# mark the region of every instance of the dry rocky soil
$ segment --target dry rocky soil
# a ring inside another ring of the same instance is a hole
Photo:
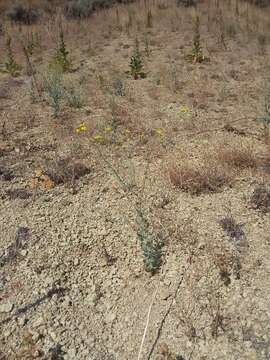
[[[54,117],[52,103],[44,84],[51,73],[50,63],[57,45],[60,14],[45,16],[36,24],[19,26],[3,19],[3,32],[0,38],[1,62],[5,62],[5,34],[11,35],[14,58],[23,67],[17,77],[0,72],[0,359],[37,359],[130,360],[138,359],[175,360],[263,360],[270,359],[270,294],[269,290],[270,254],[270,176],[270,144],[267,127],[259,119],[265,115],[265,101],[270,72],[270,8],[261,10],[241,2],[238,14],[223,2],[217,9],[214,1],[199,5],[201,46],[206,59],[200,63],[190,61],[194,31],[194,10],[177,6],[171,1],[152,3],[150,20],[144,3],[122,5],[101,11],[86,20],[61,19],[71,69],[61,79],[65,93],[77,94],[78,109],[63,96],[58,117]],[[145,76],[135,81],[128,72],[136,37],[143,60]],[[36,72],[35,78],[28,73],[21,45],[32,40],[36,38],[30,60]],[[156,238],[161,247],[161,261],[156,272],[146,272],[144,260],[157,252]],[[156,247],[143,251],[146,238]]]

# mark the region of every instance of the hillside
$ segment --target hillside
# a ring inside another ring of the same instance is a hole
[[[80,11],[69,8],[72,2],[41,0],[23,3],[20,11],[13,2],[1,2],[0,43],[0,354],[0,360],[30,359],[129,360],[266,360],[270,358],[269,285],[270,259],[270,80],[270,6],[260,7],[246,1],[199,1],[196,6],[188,6],[187,2],[166,0],[119,3],[87,7],[90,1],[80,1]]]

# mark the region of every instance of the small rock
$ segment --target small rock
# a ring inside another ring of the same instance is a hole
[[[13,308],[13,304],[11,303],[3,303],[5,304],[0,304],[0,313],[7,313],[11,312]]]
[[[74,262],[74,266],[78,266],[79,264],[79,259],[77,258],[75,258]]]
[[[26,250],[22,250],[21,253],[21,255],[25,257],[27,255],[28,251]]]
[[[67,359],[72,360],[72,359],[76,359],[76,349],[74,348],[72,348],[68,350],[67,353]]]
[[[35,328],[42,326],[44,323],[43,319],[41,318],[39,318],[31,325]]]
[[[106,322],[108,323],[112,323],[116,318],[116,314],[115,314],[111,312],[107,314],[106,315]]]
[[[22,317],[18,318],[17,322],[19,326],[24,326],[26,324],[27,320],[25,317]]]

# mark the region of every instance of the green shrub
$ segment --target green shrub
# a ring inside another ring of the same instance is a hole
[[[136,40],[135,49],[133,55],[131,56],[130,63],[130,73],[131,75],[135,80],[139,78],[139,77],[143,78],[145,77],[145,73],[141,70],[143,70],[143,63],[141,54],[139,50],[139,45],[138,40]]]
[[[48,97],[50,103],[53,108],[54,112],[54,117],[58,117],[60,112],[61,106],[61,104],[64,98],[65,94],[63,83],[63,77],[61,69],[56,68],[47,73],[47,74],[44,80],[44,89]]]
[[[67,72],[71,70],[71,62],[69,59],[69,52],[67,49],[64,39],[64,33],[62,28],[60,28],[59,43],[59,45],[55,55],[51,64],[53,66],[55,65],[59,68],[64,72]]]
[[[11,41],[11,37],[8,37],[6,41],[6,50],[7,56],[6,60],[4,64],[4,68],[1,71],[1,72],[8,73],[12,76],[15,77],[19,75],[22,68],[15,60],[11,45],[12,39]]]

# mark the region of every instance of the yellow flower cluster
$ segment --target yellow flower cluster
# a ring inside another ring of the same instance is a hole
[[[99,142],[103,141],[104,139],[105,138],[101,135],[98,134],[94,136],[93,135],[91,139],[94,141]]]
[[[155,129],[155,131],[156,135],[161,137],[165,134],[164,133],[163,129],[159,128]]]
[[[191,111],[187,106],[183,105],[180,107],[180,112],[184,114],[192,113],[191,112]]]
[[[79,126],[75,129],[76,133],[79,134],[79,133],[87,131],[87,128],[84,122],[81,122]]]

